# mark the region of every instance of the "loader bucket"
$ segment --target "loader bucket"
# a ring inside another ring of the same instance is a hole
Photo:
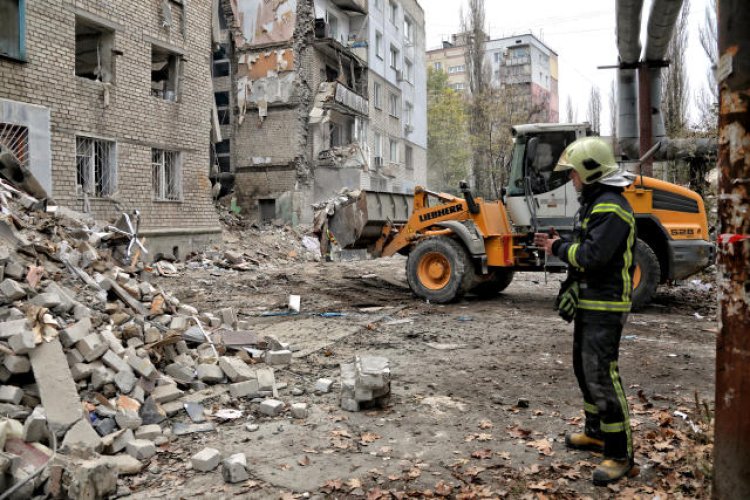
[[[328,228],[342,248],[349,249],[358,249],[371,247],[381,235],[382,230],[388,222],[403,224],[408,220],[413,208],[413,195],[383,192],[367,191],[362,191],[358,197],[347,204],[337,207],[333,215],[328,217]]]

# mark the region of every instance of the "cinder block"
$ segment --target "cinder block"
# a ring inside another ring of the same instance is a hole
[[[238,483],[247,480],[249,476],[246,469],[247,465],[246,457],[243,453],[239,453],[230,456],[222,462],[222,475],[226,483]]]
[[[287,365],[291,364],[292,360],[292,352],[289,350],[282,350],[278,351],[267,351],[265,355],[265,362],[269,365],[275,366],[278,365]]]
[[[95,333],[88,335],[76,343],[76,347],[87,362],[91,362],[103,356],[108,349],[108,345],[104,343],[100,335]]]
[[[230,395],[234,398],[240,398],[249,397],[251,398],[258,397],[259,393],[258,382],[257,380],[246,380],[248,381],[239,382],[229,385]]]
[[[229,379],[233,382],[239,382],[256,378],[256,374],[254,370],[249,367],[246,363],[237,357],[224,356],[219,359],[219,366]]]
[[[259,412],[265,415],[273,417],[278,416],[281,412],[285,406],[283,402],[278,400],[272,399],[266,399],[260,404],[259,408]]]
[[[129,442],[126,447],[126,452],[131,456],[139,460],[145,460],[149,459],[155,455],[157,450],[155,445],[152,441],[141,439],[136,439]]]
[[[191,457],[191,462],[193,469],[202,472],[208,472],[213,470],[219,465],[221,458],[221,453],[217,450],[213,448],[205,448]]]

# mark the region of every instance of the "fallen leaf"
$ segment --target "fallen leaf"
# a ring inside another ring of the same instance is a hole
[[[481,433],[477,435],[477,440],[483,442],[490,441],[493,439],[492,434],[486,433]]]
[[[479,425],[479,428],[485,430],[490,429],[494,428],[493,427],[492,421],[484,419],[486,420],[482,420]]]
[[[497,455],[501,458],[505,460],[511,460],[511,456],[510,452],[505,451],[503,452],[498,452]]]
[[[491,449],[484,449],[480,450],[476,450],[471,454],[472,458],[481,459],[488,459],[492,457],[493,453]]]
[[[550,456],[554,455],[551,445],[550,441],[546,439],[539,439],[541,440],[532,441],[525,444],[530,447],[536,448],[541,455]]]
[[[529,484],[528,488],[534,491],[541,491],[548,492],[554,490],[554,484],[550,481],[539,481],[541,482]]]
[[[482,472],[486,470],[487,469],[483,467],[471,466],[467,468],[466,468],[464,472],[467,475],[471,477],[475,477]]]
[[[285,471],[291,469],[291,467],[289,464],[283,463],[285,464],[280,464],[279,463],[278,468]]]
[[[388,498],[390,495],[390,493],[384,491],[377,487],[367,493],[367,500],[379,500],[383,498]]]
[[[374,433],[368,432],[364,432],[360,437],[360,443],[364,445],[370,444],[371,443],[381,438],[382,437]]]
[[[309,457],[307,456],[303,456],[297,461],[300,466],[305,466],[310,465],[311,461]]]
[[[340,490],[343,485],[343,481],[339,479],[334,480],[328,480],[321,488],[324,492],[329,493]]]
[[[524,439],[531,435],[531,430],[523,429],[518,426],[512,426],[507,428],[506,427],[506,431],[513,437]]]
[[[410,479],[415,479],[421,476],[421,471],[419,468],[415,467],[413,468],[412,468],[408,471],[407,476]]]
[[[346,482],[346,484],[352,489],[354,489],[361,488],[363,484],[361,480],[357,478],[353,478]]]
[[[453,487],[443,481],[440,481],[435,487],[435,493],[440,496],[449,496],[452,492],[453,491]]]
[[[343,437],[350,438],[352,437],[350,433],[347,430],[343,429],[338,429],[331,431],[331,435],[335,437]]]

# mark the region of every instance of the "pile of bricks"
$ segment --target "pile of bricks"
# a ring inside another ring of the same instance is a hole
[[[387,358],[374,356],[356,356],[354,362],[341,365],[341,398],[340,403],[343,410],[355,412],[363,409],[384,408],[389,403],[390,399],[391,380],[390,363]]]
[[[173,424],[170,418],[197,404],[227,392],[235,401],[246,398],[258,403],[260,415],[277,416],[288,409],[278,398],[274,366],[292,363],[291,347],[273,338],[255,340],[252,349],[240,349],[232,356],[213,331],[236,332],[250,326],[242,323],[232,309],[202,313],[148,282],[150,268],[133,257],[123,262],[113,241],[115,233],[86,216],[58,207],[46,207],[0,179],[0,491],[14,490],[10,498],[27,498],[40,493],[56,497],[85,498],[103,497],[117,492],[118,475],[137,473],[157,452],[157,447],[190,430],[190,426]],[[244,457],[232,456],[224,459],[224,475],[231,483],[243,479]],[[212,451],[194,459],[198,471],[218,466],[219,457]],[[305,418],[308,409],[297,404],[290,410],[293,418]],[[211,421],[197,425],[212,427]]]

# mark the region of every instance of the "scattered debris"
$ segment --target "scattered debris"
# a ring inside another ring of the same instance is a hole
[[[362,409],[377,408],[384,408],[390,402],[390,379],[391,375],[389,359],[383,357],[369,356],[356,356],[354,362],[341,365],[341,408],[347,411],[358,411]]]

